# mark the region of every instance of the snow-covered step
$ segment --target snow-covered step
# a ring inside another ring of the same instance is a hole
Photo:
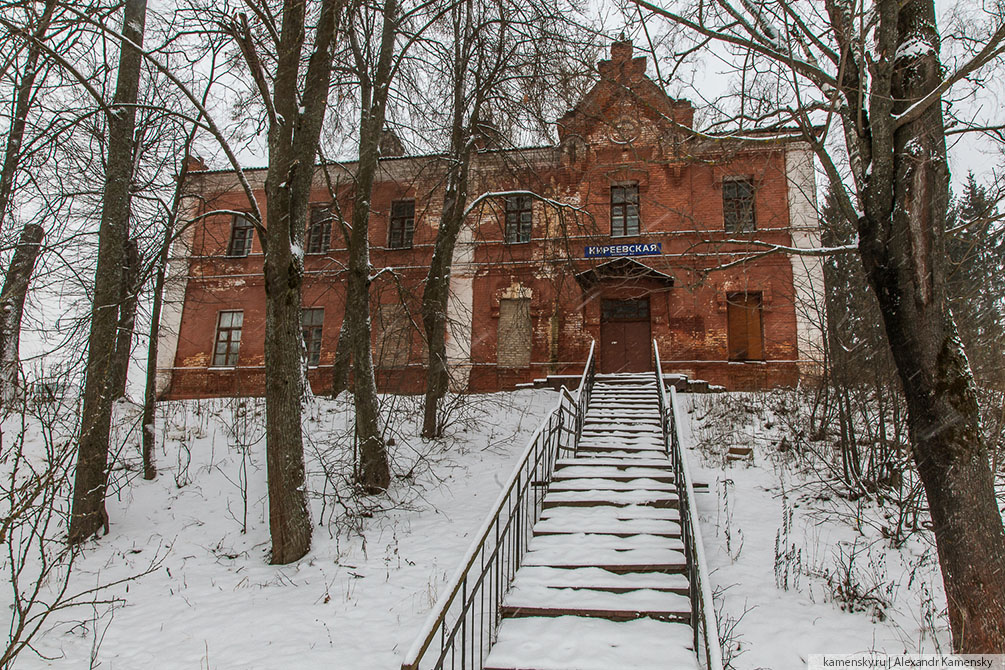
[[[606,430],[591,427],[584,428],[580,444],[607,445],[618,445],[626,443],[634,443],[650,445],[663,445],[662,436],[655,431],[643,430],[614,429]]]
[[[620,480],[611,478],[591,477],[593,478],[581,477],[572,479],[554,479],[548,491],[597,490],[631,490],[642,489],[652,491],[664,491],[677,492],[674,484],[647,478],[629,479]]]
[[[618,481],[632,481],[642,478],[646,478],[665,483],[672,483],[676,480],[669,468],[641,467],[626,466],[622,468],[600,465],[590,465],[587,459],[583,459],[585,463],[556,468],[553,477],[553,481],[562,481],[568,479],[587,477],[592,478],[598,477]]]
[[[676,551],[683,551],[682,541],[656,536],[642,534],[624,538],[601,534],[581,533],[572,535],[558,536],[545,536],[533,538],[528,546],[528,551],[553,551],[586,552],[603,550],[624,551],[642,549],[672,549]]]
[[[663,436],[657,430],[623,428],[605,430],[589,426],[584,428],[580,443],[619,444],[625,442],[632,442],[663,445]]]
[[[614,420],[605,418],[601,420],[584,421],[583,435],[623,435],[627,436],[636,435],[657,435],[659,430],[658,422],[650,422],[639,420]]]
[[[659,412],[658,405],[642,399],[641,397],[637,399],[621,397],[613,397],[609,398],[591,398],[587,414],[600,412],[617,413],[638,413],[645,412],[649,413],[655,417],[659,417]]]
[[[614,395],[591,396],[590,403],[590,412],[599,409],[622,409],[626,407],[634,409],[646,408],[649,409],[658,409],[659,405],[658,401],[650,398],[650,393],[646,392],[631,396]]]
[[[640,589],[622,592],[615,592],[585,588],[558,587],[547,585],[531,585],[521,582],[515,582],[503,600],[501,613],[504,617],[553,616],[571,615],[603,618],[616,621],[624,621],[647,617],[668,621],[688,621],[690,617],[690,602],[688,597],[667,591]]]
[[[663,448],[651,445],[635,445],[625,444],[617,446],[609,445],[588,445],[581,445],[578,451],[584,455],[593,455],[609,457],[622,457],[627,459],[638,458],[651,458],[663,453]]]
[[[649,536],[637,536],[627,537],[578,535],[564,536],[545,536],[533,537],[531,547],[543,540],[577,538],[576,542],[546,546],[539,545],[529,550],[524,559],[524,566],[546,566],[556,568],[597,567],[608,571],[622,573],[649,572],[684,572],[686,568],[685,556],[681,550],[671,549],[656,543],[634,547],[626,542],[644,537],[670,542],[668,538]],[[627,544],[613,544],[614,539]]]
[[[655,417],[646,411],[635,414],[617,413],[587,414],[583,424],[593,430],[604,429],[599,426],[604,426],[611,430],[634,430],[643,429],[656,431],[652,429],[661,426],[659,417]]]
[[[629,460],[641,460],[651,456],[655,456],[662,452],[658,450],[628,451],[622,451],[607,449],[599,449],[594,452],[587,453],[586,456],[609,457],[620,457]]]
[[[647,519],[679,521],[679,509],[671,507],[657,507],[635,504],[637,505],[601,505],[585,507],[579,506],[556,506],[542,509],[541,519],[550,519],[580,517],[589,517],[596,522],[603,520],[615,519],[620,520]]]
[[[662,508],[677,508],[679,503],[678,497],[675,492],[652,490],[636,490],[626,491],[595,489],[584,490],[548,492],[542,503],[544,509],[561,506],[578,507],[601,506],[618,506],[641,505]]]
[[[602,519],[587,516],[583,517],[552,517],[543,519],[535,525],[533,531],[535,535],[577,534],[582,533],[598,533],[622,537],[643,534],[673,538],[681,538],[681,529],[679,523],[670,520],[648,519],[624,519],[610,518]],[[572,508],[577,511],[585,508]]]
[[[666,622],[646,618],[623,622],[617,622],[591,617],[562,616],[558,617],[530,617],[506,619],[500,625],[497,640],[483,666],[485,670],[618,670],[630,668],[634,670],[689,670],[698,668],[690,626],[682,623]]]
[[[626,460],[622,458],[589,457],[559,458],[556,462],[556,471],[571,466],[614,468],[620,470],[631,470],[637,468],[670,468],[670,461],[664,454],[662,457],[650,459],[636,459]]]
[[[688,595],[688,580],[686,574],[655,572],[627,573],[615,573],[595,567],[557,568],[542,566],[526,566],[518,571],[513,585],[585,588],[615,592],[623,592],[640,589],[667,591],[682,595]]]
[[[651,448],[663,448],[663,442],[661,438],[646,435],[628,436],[584,435],[580,442],[580,447],[598,447],[621,448],[626,446],[631,447],[631,446]]]
[[[621,434],[615,431],[606,433],[590,430],[584,430],[582,439],[580,439],[580,445],[603,446],[607,445],[615,447],[624,444],[631,444],[643,446],[652,446],[663,447],[663,438],[658,435],[654,435],[650,433],[641,433]]]

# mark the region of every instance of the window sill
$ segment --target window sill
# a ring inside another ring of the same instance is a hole
[[[237,369],[237,365],[233,366],[208,366],[207,370],[211,372],[216,372],[233,371]]]

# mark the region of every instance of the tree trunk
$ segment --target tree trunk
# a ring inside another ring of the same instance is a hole
[[[19,337],[24,305],[34,267],[41,249],[41,244],[44,234],[42,226],[35,224],[27,224],[23,229],[18,243],[6,273],[2,290],[0,294],[0,405],[7,405],[13,402],[19,378]]]
[[[350,350],[353,363],[353,393],[355,408],[355,429],[360,458],[356,475],[358,484],[365,493],[376,493],[386,490],[390,483],[390,470],[379,421],[379,404],[374,373],[371,343],[371,323],[369,315],[369,300],[370,274],[368,231],[369,205],[377,163],[377,146],[383,119],[383,109],[379,114],[371,109],[364,111],[353,213],[353,224],[349,254],[346,308],[350,329]]]
[[[361,89],[361,115],[359,157],[356,176],[349,250],[346,309],[350,319],[350,347],[353,369],[353,392],[355,408],[355,430],[359,451],[359,462],[356,474],[357,485],[366,493],[380,493],[390,485],[390,468],[379,420],[379,406],[373,365],[369,308],[370,267],[368,234],[371,196],[379,155],[378,149],[392,76],[392,62],[397,32],[398,0],[384,0],[380,50],[377,65],[372,77],[364,72],[365,58],[354,42],[354,52],[363,82]]]
[[[954,650],[960,653],[1001,653],[1005,647],[1005,535],[997,506],[986,446],[981,433],[976,389],[947,305],[942,241],[945,233],[949,181],[941,103],[936,102],[915,120],[905,123],[894,131],[892,166],[878,165],[866,189],[865,214],[859,221],[860,248],[869,278],[881,305],[884,322],[908,406],[908,423],[914,458],[926,492],[947,596]],[[897,21],[898,45],[922,35],[934,50],[900,57],[895,64],[892,83],[893,115],[901,112],[934,88],[941,80],[933,0],[916,0],[901,8]]]
[[[348,388],[351,365],[351,332],[350,313],[346,308],[340,330],[333,365],[332,374],[331,397],[336,398]]]
[[[41,48],[33,41],[28,44],[28,56],[23,68],[23,73],[16,89],[11,121],[7,136],[3,165],[0,169],[0,232],[4,227],[14,186],[15,177],[20,163],[23,140],[28,116],[34,97],[34,85],[39,69],[38,64]],[[45,8],[32,37],[40,42],[44,37],[52,18],[56,0],[46,0]]]
[[[288,177],[282,170],[271,168],[266,183],[269,241],[265,262],[266,317],[265,340],[266,402],[266,433],[270,528],[272,543],[271,563],[285,564],[301,558],[310,549],[311,527],[307,498],[302,436],[302,405],[306,380],[304,372],[303,343],[301,329],[301,289],[303,281],[303,257],[292,253],[291,242],[302,248],[305,218],[302,212],[290,211],[294,206],[285,182]],[[272,155],[269,164],[278,168],[285,167]]]
[[[447,181],[442,214],[423,294],[422,317],[428,348],[427,382],[425,398],[422,435],[431,438],[440,436],[443,424],[439,416],[439,406],[449,387],[449,374],[446,356],[446,335],[450,277],[454,250],[463,222],[467,196],[470,149],[463,146],[464,140],[463,135],[457,138],[458,149],[454,154],[457,168],[451,168]]]
[[[112,399],[116,400],[125,396],[133,335],[135,328],[135,318],[138,299],[138,282],[140,260],[138,246],[136,239],[130,239],[126,246],[122,273],[118,328],[116,337],[114,358],[112,366]]]
[[[182,161],[170,212],[166,222],[161,245],[156,262],[156,270],[152,304],[149,342],[147,354],[147,363],[142,424],[142,455],[145,480],[153,480],[156,476],[155,450],[156,444],[156,435],[155,426],[157,362],[159,347],[160,320],[163,304],[163,295],[171,243],[181,207],[183,191],[190,167],[189,152],[194,139],[195,129],[188,136],[184,145],[185,157]]]
[[[326,0],[321,7],[314,43],[304,79],[302,99],[297,103],[305,25],[305,4],[297,0],[286,0],[283,5],[282,27],[272,100],[276,112],[269,129],[269,167],[265,185],[267,201],[267,226],[263,240],[266,301],[265,350],[266,404],[266,435],[272,564],[287,564],[304,556],[310,548],[312,530],[307,496],[302,431],[302,405],[307,387],[306,362],[301,326],[301,293],[304,275],[304,241],[306,221],[321,128],[326,110],[333,55],[332,45],[338,12],[337,0]],[[250,60],[258,57],[245,51]]]
[[[150,335],[147,356],[147,365],[144,395],[144,403],[142,423],[142,452],[144,479],[153,480],[156,476],[155,450],[156,444],[156,433],[155,428],[157,360],[159,349],[159,340],[160,320],[163,303],[163,294],[170,243],[174,228],[174,218],[171,217],[166,227],[157,265],[151,314]],[[183,176],[185,172],[184,166],[182,172]]]
[[[117,86],[111,113],[107,115],[109,131],[102,215],[99,233],[99,243],[81,420],[81,429],[74,485],[68,542],[80,543],[93,535],[109,521],[104,503],[107,481],[107,464],[112,406],[112,364],[119,319],[123,257],[128,231],[134,147],[135,112],[141,69],[141,53],[135,48],[123,43],[120,50]],[[137,45],[142,45],[147,0],[126,0],[122,32],[125,37]]]

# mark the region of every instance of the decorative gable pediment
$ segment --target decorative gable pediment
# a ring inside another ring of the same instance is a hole
[[[610,60],[603,60],[598,63],[599,80],[574,108],[558,120],[560,142],[574,141],[578,138],[596,141],[603,138],[615,144],[631,143],[645,135],[663,138],[681,127],[691,128],[693,120],[693,107],[688,101],[672,99],[645,74],[646,57],[633,57],[632,41],[624,40],[612,43]]]

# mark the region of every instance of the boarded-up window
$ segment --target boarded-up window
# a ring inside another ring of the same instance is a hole
[[[759,293],[732,293],[727,295],[728,339],[729,361],[764,360],[761,296]]]
[[[502,299],[500,303],[498,327],[497,354],[497,363],[499,367],[518,368],[529,367],[531,359],[531,324],[530,299]]]
[[[376,327],[377,336],[375,356],[376,366],[382,368],[405,367],[409,362],[412,338],[412,325],[405,307],[400,304],[380,305]]]

